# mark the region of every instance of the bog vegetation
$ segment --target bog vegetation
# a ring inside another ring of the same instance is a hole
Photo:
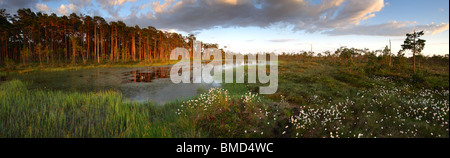
[[[121,22],[107,23],[99,17],[78,16],[73,14],[68,17],[58,17],[54,15],[36,14],[26,9],[18,10],[18,15],[10,16],[1,11],[1,15],[9,20],[1,19],[1,47],[2,67],[0,73],[0,137],[176,137],[241,137],[245,138],[276,137],[304,138],[308,137],[329,138],[432,137],[449,138],[449,56],[424,56],[420,52],[425,45],[425,40],[419,39],[423,32],[416,32],[408,35],[402,50],[393,54],[387,45],[384,50],[373,50],[342,47],[332,52],[328,51],[320,53],[306,52],[279,55],[279,85],[277,93],[270,95],[258,95],[260,84],[234,83],[222,84],[221,88],[205,89],[196,97],[186,100],[177,100],[162,106],[151,103],[137,103],[123,98],[120,92],[111,91],[97,92],[73,92],[37,89],[29,89],[30,83],[6,78],[9,73],[23,73],[33,65],[45,65],[41,67],[57,67],[66,63],[79,64],[84,67],[82,62],[130,65],[129,61],[142,61],[142,64],[165,60],[170,49],[179,46],[189,48],[194,36],[184,37],[171,33],[165,33],[152,28],[127,27]],[[244,70],[255,69],[251,66],[246,66]],[[408,52],[413,57],[405,57]]]

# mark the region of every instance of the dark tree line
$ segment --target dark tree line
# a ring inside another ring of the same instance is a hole
[[[49,15],[41,12],[34,13],[29,9],[19,9],[15,15],[8,14],[4,9],[0,9],[0,65],[4,64],[5,60],[11,60],[16,62],[20,62],[25,65],[32,62],[46,63],[49,64],[55,62],[79,63],[94,62],[99,63],[108,62],[113,63],[134,61],[137,62],[142,61],[149,62],[165,60],[169,59],[171,50],[178,47],[183,47],[192,50],[193,41],[196,40],[194,35],[184,36],[180,34],[162,31],[150,26],[146,28],[141,28],[138,26],[131,27],[120,21],[107,22],[104,18],[97,16],[92,17],[85,15],[78,15],[73,13],[68,16],[58,16],[54,13]],[[218,44],[203,44],[203,48],[218,48]]]

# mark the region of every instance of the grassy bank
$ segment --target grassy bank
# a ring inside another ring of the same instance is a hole
[[[6,67],[8,66],[2,67],[0,69],[0,77],[3,73],[4,76],[9,73],[16,73],[20,74],[27,73],[35,71],[56,71],[79,70],[83,69],[106,68],[125,68],[140,67],[157,66],[161,66],[174,64],[178,61],[170,61],[156,60],[152,62],[131,62],[121,63],[123,62],[116,63],[112,63],[106,62],[100,63],[92,62],[84,64],[76,64],[58,63],[48,64],[30,63],[25,65],[21,64],[19,64],[12,66]]]

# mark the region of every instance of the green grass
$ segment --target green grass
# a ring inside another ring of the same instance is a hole
[[[11,80],[0,85],[0,137],[15,138],[25,138],[29,137],[38,138],[58,137],[71,138],[79,138],[87,137],[91,138],[128,137],[138,138],[145,137],[157,138],[198,137],[227,137],[236,135],[226,135],[227,131],[211,130],[220,122],[212,121],[210,125],[208,118],[215,115],[219,118],[227,119],[229,115],[236,111],[230,111],[224,115],[218,114],[216,110],[228,107],[232,107],[240,109],[240,106],[232,106],[235,104],[230,100],[225,102],[221,102],[211,97],[217,97],[209,91],[191,100],[195,100],[207,98],[216,101],[210,105],[213,110],[205,112],[200,115],[201,110],[197,111],[191,109],[189,116],[184,115],[180,115],[178,109],[182,109],[182,105],[186,103],[176,101],[163,106],[154,105],[150,103],[139,103],[130,101],[122,98],[121,94],[113,91],[109,91],[94,93],[87,93],[37,90],[29,90],[26,83],[18,80]],[[228,129],[232,124],[228,122],[224,122]],[[223,89],[218,89],[217,92],[223,92]],[[238,101],[237,96],[232,101]],[[225,130],[218,126],[217,129]],[[233,119],[236,119],[236,114]]]
[[[26,84],[17,80],[4,83],[0,87],[0,127],[0,137],[79,137],[185,137],[191,137],[188,133],[172,127],[169,122],[175,122],[177,118],[170,111],[170,105],[166,107],[158,107],[150,104],[138,103],[133,103],[123,99],[120,93],[109,91],[97,93],[69,93],[57,91],[28,90]]]
[[[369,75],[357,71],[349,72],[344,67],[322,61],[306,62],[295,60],[284,60],[280,66],[279,86],[277,93],[266,97],[275,100],[284,100],[290,105],[284,110],[291,111],[289,122],[284,131],[285,137],[342,137],[443,137],[448,138],[449,102],[448,79],[448,72],[432,76],[428,75],[420,82],[414,82],[413,77],[405,78],[397,78],[389,75],[385,76]],[[252,91],[257,91],[259,85],[252,85],[248,88]]]
[[[449,137],[449,105],[448,72],[438,70],[446,68],[433,65],[429,72],[417,77],[388,71],[382,75],[370,75],[358,70],[348,72],[346,67],[318,60],[314,61],[300,61],[292,59],[281,59],[279,69],[279,85],[277,93],[270,95],[257,95],[260,84],[241,84],[233,83],[223,84],[221,88],[209,89],[198,89],[202,94],[185,101],[175,101],[162,106],[157,106],[150,103],[138,103],[123,99],[120,93],[112,91],[89,93],[32,89],[26,83],[16,80],[0,83],[0,137],[128,137],[139,138],[143,137],[172,138],[184,137],[245,138],[269,138],[287,137],[296,138],[311,137],[315,138],[392,137],[408,138],[413,137]],[[421,78],[420,82],[413,78]]]
[[[72,64],[60,63],[48,64],[30,63],[25,65],[21,64],[18,64],[18,65],[11,68],[4,67],[0,68],[0,75],[5,74],[5,75],[9,73],[16,73],[20,74],[27,73],[35,71],[56,71],[79,70],[84,69],[107,68],[127,68],[138,67],[159,66],[175,64],[178,61],[170,61],[156,60],[152,62],[131,62],[121,63],[123,62],[114,63],[104,62],[99,64],[99,63],[92,62],[85,64]]]

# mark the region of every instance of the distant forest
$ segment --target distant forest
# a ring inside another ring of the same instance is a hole
[[[19,62],[25,65],[28,63],[37,62],[41,63],[65,62],[74,64],[78,63],[95,62],[99,63],[106,62],[112,63],[133,61],[137,62],[144,61],[148,62],[156,60],[160,61],[169,59],[171,50],[178,47],[183,47],[192,50],[193,42],[197,38],[192,34],[185,36],[175,33],[159,30],[151,26],[145,28],[141,28],[137,25],[133,27],[127,26],[123,21],[115,21],[107,22],[104,18],[97,16],[78,15],[73,13],[68,16],[58,16],[54,13],[49,15],[44,13],[39,12],[35,13],[29,9],[19,9],[15,15],[8,14],[5,9],[0,9],[0,65],[4,65],[5,60]],[[218,44],[202,44],[202,48],[218,48]]]

